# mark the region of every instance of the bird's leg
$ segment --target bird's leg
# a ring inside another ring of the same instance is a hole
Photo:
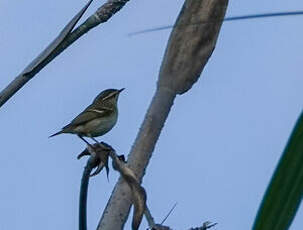
[[[103,146],[98,140],[93,137],[90,138],[100,146],[102,147]]]
[[[95,142],[100,145],[99,141],[94,138],[95,137],[91,137],[91,139]]]
[[[94,149],[94,147],[86,140],[80,135],[77,136],[81,139],[88,145],[92,148]]]

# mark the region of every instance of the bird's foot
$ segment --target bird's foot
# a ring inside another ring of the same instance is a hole
[[[112,150],[111,146],[110,149],[108,146],[110,145],[105,144],[103,147],[103,143],[97,143],[93,145],[88,145],[86,149],[79,154],[77,158],[78,159],[82,158],[84,156],[90,156],[94,158],[94,167],[98,168],[89,176],[94,176],[100,173],[105,166],[107,177],[108,179],[109,172],[108,161],[109,155],[109,151],[113,151]]]

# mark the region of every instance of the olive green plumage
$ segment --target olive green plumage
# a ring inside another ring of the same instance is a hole
[[[119,95],[124,89],[116,90],[118,89],[108,89],[101,92],[87,108],[75,118],[71,122],[71,123],[62,128],[62,130],[50,136],[51,137],[64,133],[76,134],[81,137],[83,136],[90,137],[96,137],[104,135],[112,129],[116,123],[118,118],[118,112],[117,103]]]

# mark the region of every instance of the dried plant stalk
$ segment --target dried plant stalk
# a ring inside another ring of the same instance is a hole
[[[156,91],[131,151],[128,160],[129,167],[135,172],[137,177],[142,180],[144,173],[170,110],[177,94],[182,94],[191,88],[193,84],[197,81],[202,71],[213,51],[217,40],[222,21],[224,17],[228,0],[186,0],[181,11],[170,37],[162,64]],[[131,194],[126,183],[120,178],[103,213],[97,229],[122,229],[129,213],[131,202]],[[207,24],[201,24],[189,25],[202,20],[213,21],[213,23]]]

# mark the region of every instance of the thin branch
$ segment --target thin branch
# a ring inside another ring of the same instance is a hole
[[[277,12],[273,13],[253,14],[249,15],[235,16],[227,17],[222,20],[222,19],[214,21],[202,21],[190,24],[189,24],[186,26],[201,24],[210,23],[214,23],[220,21],[226,22],[227,21],[244,20],[262,18],[274,17],[293,16],[298,16],[303,15],[303,11],[290,11],[288,12]],[[170,29],[174,27],[173,25],[167,25],[163,26],[147,29],[142,30],[130,33],[127,35],[132,36],[147,33],[152,32]]]
[[[24,70],[21,74],[25,75],[23,76],[29,75],[33,72],[35,72],[35,69],[41,65],[41,63],[48,59],[52,52],[54,52],[58,46],[62,43],[71,32],[77,23],[83,15],[92,2],[94,0],[90,0],[73,18],[63,29],[55,39],[54,41],[50,43],[42,53],[38,55],[38,57],[33,60]]]
[[[5,88],[0,92],[0,107],[4,104],[20,89],[30,80],[42,69],[49,63],[53,60],[68,47],[86,33],[90,30],[98,25],[107,21],[116,13],[123,8],[123,6],[130,0],[108,0],[105,4],[101,6],[98,10],[72,32],[65,35],[64,40],[60,40],[58,42],[57,38],[36,58],[34,60],[31,64],[27,67]],[[91,2],[93,0],[90,0],[88,4],[75,16],[79,16],[78,21],[82,15]],[[68,26],[61,31],[69,31],[65,29],[70,26]],[[59,38],[61,34],[57,37]],[[77,22],[77,20],[74,21]]]
[[[151,214],[150,210],[146,207],[146,210],[145,215],[149,225],[149,229],[152,230],[173,230],[170,227],[166,226],[163,225],[166,220],[172,212],[176,206],[177,204],[176,202],[169,212],[165,217],[160,224],[156,224]]]
[[[174,204],[174,205],[170,210],[163,220],[162,219],[161,225],[164,224],[164,223],[170,215],[177,205],[177,203]]]
[[[87,161],[86,165],[84,169],[81,181],[80,193],[79,204],[79,230],[87,230],[87,197],[89,180],[92,170],[96,165],[96,160],[92,155]]]

